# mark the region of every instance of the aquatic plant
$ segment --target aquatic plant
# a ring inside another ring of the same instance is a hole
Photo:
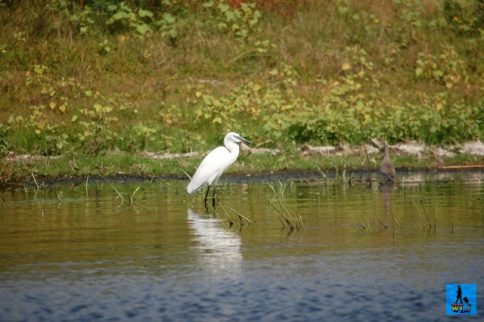
[[[274,204],[270,201],[268,201],[269,205],[280,215],[279,219],[284,229],[288,229],[289,233],[300,230],[303,226],[303,220],[301,215],[294,215],[289,212],[283,205],[280,201],[281,200],[277,200],[277,205]]]
[[[119,207],[123,206],[127,199],[128,203],[127,205],[131,207],[135,205],[136,195],[140,189],[140,188],[139,184],[131,193],[123,192],[119,191],[115,185],[111,182],[104,178],[102,179],[110,185],[110,186],[115,192],[117,196],[115,198],[119,200]],[[86,182],[86,195],[88,195],[87,190],[87,179]]]

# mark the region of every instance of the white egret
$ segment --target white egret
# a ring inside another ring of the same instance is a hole
[[[250,144],[252,143],[238,134],[230,131],[224,138],[224,146],[220,146],[209,152],[205,158],[201,162],[187,187],[187,192],[191,194],[196,191],[201,187],[206,184],[208,185],[204,200],[205,205],[207,208],[207,198],[211,186],[213,186],[212,197],[212,205],[215,206],[215,187],[219,179],[223,173],[229,166],[235,162],[239,154],[239,144],[243,142]]]

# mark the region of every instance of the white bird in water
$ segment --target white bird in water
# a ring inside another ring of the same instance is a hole
[[[240,149],[239,144],[243,142],[248,144],[252,143],[238,134],[230,131],[224,138],[224,146],[220,146],[209,152],[205,158],[201,162],[187,187],[187,192],[191,194],[196,191],[205,184],[208,185],[204,200],[205,206],[207,208],[207,198],[211,186],[213,186],[212,197],[212,206],[215,207],[215,187],[219,179],[223,173],[229,166],[235,162],[238,157]]]

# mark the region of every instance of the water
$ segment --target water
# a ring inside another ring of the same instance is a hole
[[[200,194],[194,198],[183,193],[184,183],[174,181],[121,184],[96,183],[88,186],[57,186],[38,191],[3,192],[0,196],[0,319],[6,321],[153,321],[243,321],[252,320],[275,321],[283,320],[303,321],[340,320],[363,321],[404,320],[442,321],[450,318],[445,315],[445,283],[478,283],[478,301],[484,280],[483,268],[484,238],[484,190],[482,173],[472,180],[442,180],[424,183],[400,184],[392,188],[363,185],[349,186],[337,182],[247,183],[224,185],[218,188],[220,203],[215,214],[206,214]],[[281,223],[281,213],[287,213],[301,227],[292,231]],[[480,301],[476,319],[482,318],[484,307]],[[237,212],[251,220],[252,224],[240,220]]]

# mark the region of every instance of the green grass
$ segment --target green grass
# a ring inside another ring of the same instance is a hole
[[[117,152],[95,157],[70,155],[61,157],[11,161],[1,161],[0,186],[14,186],[21,183],[26,179],[30,182],[33,172],[34,176],[53,178],[99,176],[134,175],[143,176],[147,178],[160,175],[169,175],[179,179],[187,178],[185,174],[192,175],[203,156],[195,157],[157,160],[140,155],[135,155],[122,152]],[[255,154],[248,155],[243,153],[235,163],[227,170],[226,175],[242,173],[249,174],[268,173],[289,170],[306,170],[318,172],[323,176],[330,171],[336,171],[340,176],[346,171],[365,169],[377,171],[381,157],[364,158],[357,156],[316,156],[306,157],[297,152],[287,151],[281,155]],[[484,164],[484,158],[462,154],[451,158],[445,158],[440,164],[431,156],[416,157],[412,156],[397,156],[393,157],[395,168],[418,169],[434,168],[447,165]]]
[[[264,147],[296,147],[302,144],[362,144],[375,137],[392,143],[413,140],[435,145],[445,145],[484,137],[483,81],[481,5],[479,1],[433,0],[421,2],[412,0],[375,2],[370,0],[308,1],[260,1],[239,8],[226,6],[224,0],[191,2],[172,0],[170,5],[148,2],[86,1],[83,8],[75,1],[50,0],[41,2],[21,1],[0,4],[0,158],[8,152],[61,156],[60,160],[34,165],[46,174],[129,173],[172,173],[178,168],[190,168],[192,161],[140,161],[136,154],[142,151],[165,151],[174,152],[203,151],[219,144],[227,131],[238,131]],[[309,168],[304,159],[288,155],[275,158],[277,167]],[[268,170],[275,160],[260,160],[246,167],[253,170]],[[9,166],[2,172],[22,172],[25,165]],[[359,166],[358,160],[324,161]],[[72,169],[66,160],[78,159],[81,169]]]

